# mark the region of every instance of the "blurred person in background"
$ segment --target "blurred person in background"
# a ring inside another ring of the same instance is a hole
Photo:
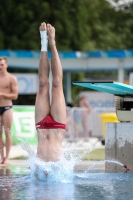
[[[11,148],[12,143],[11,130],[12,123],[13,119],[12,100],[16,100],[18,96],[18,85],[16,77],[10,74],[7,70],[8,66],[7,59],[6,57],[0,57],[0,156],[1,156],[0,160],[0,164],[8,164],[9,162],[9,155]],[[2,131],[3,129],[6,137],[5,144],[2,135]],[[4,150],[4,145],[5,147],[5,153]]]
[[[79,136],[79,133],[81,129],[82,121],[81,111],[77,108],[79,108],[79,105],[75,103],[74,106],[73,118],[74,120],[74,134],[75,140],[73,141],[77,142],[76,138],[80,137]]]
[[[66,129],[65,136],[66,138],[70,138],[72,133],[71,120],[71,109],[73,108],[73,104],[69,102],[68,102],[66,106],[67,106],[66,109]]]
[[[55,28],[51,25],[44,22],[40,24],[41,47],[41,52],[38,72],[39,78],[39,89],[36,97],[35,110],[35,120],[38,137],[37,157],[42,160],[46,162],[50,161],[54,162],[58,161],[62,153],[62,141],[65,133],[66,125],[66,106],[64,97],[62,84],[63,74],[62,68],[58,53],[56,46],[55,37]],[[49,88],[49,80],[50,66],[48,58],[47,50],[47,46],[48,42],[51,50],[51,69],[53,77],[52,86],[52,101],[50,101]]]
[[[86,97],[82,95],[81,97],[80,95],[80,102],[79,103],[80,107],[86,108],[86,111],[81,111],[82,115],[82,119],[83,131],[83,135],[86,142],[88,139],[88,121],[87,123],[88,119],[88,114],[89,116],[92,112],[92,109],[90,105],[86,99]]]

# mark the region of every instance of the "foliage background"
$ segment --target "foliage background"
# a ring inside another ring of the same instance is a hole
[[[131,49],[133,46],[133,3],[126,4],[118,8],[114,8],[107,0],[58,0],[39,0],[35,1],[31,0],[8,0],[4,1],[0,0],[0,49],[25,50],[40,50],[40,43],[39,26],[41,22],[51,23],[56,29],[56,39],[57,47],[59,51],[86,51],[120,49]],[[73,72],[72,76],[72,80],[81,80],[86,75],[82,73],[78,74]],[[77,89],[72,88],[72,95],[77,94]],[[113,2],[117,2],[116,0]]]
[[[56,28],[57,32],[56,38],[57,44],[59,50],[72,51],[80,50],[81,51],[88,50],[92,50],[123,49],[132,48],[133,40],[133,18],[133,3],[123,6],[117,10],[111,6],[107,0],[63,0],[40,0],[36,1],[28,0],[29,1],[23,0],[24,1],[16,0],[8,0],[4,1],[1,1],[0,6],[1,19],[0,22],[0,49],[32,49],[36,50],[40,49],[39,36],[38,28],[41,22],[51,23]]]

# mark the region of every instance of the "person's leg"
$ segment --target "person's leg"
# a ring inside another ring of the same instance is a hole
[[[83,128],[84,134],[83,132],[84,136],[84,139],[87,140],[88,138],[88,126],[87,119],[87,115],[86,111],[83,111],[82,116],[82,120]]]
[[[11,128],[13,119],[13,111],[14,110],[10,109],[6,111],[5,111],[2,116],[4,130],[6,137],[5,148],[6,146],[6,154],[4,158],[3,164],[8,164],[9,162],[9,156],[12,144]]]
[[[47,49],[42,47],[48,44],[44,44],[42,43],[47,43],[46,28],[46,24],[44,23],[42,23],[40,27],[41,39],[42,46],[41,50],[41,54],[40,59],[38,72],[39,78],[39,90],[36,97],[35,110],[35,122],[37,123],[47,116],[49,113],[50,109],[49,92],[49,72],[50,68],[48,59],[47,50]]]
[[[50,110],[50,106],[49,87],[49,75],[50,67],[48,59],[47,50],[47,39],[46,24],[44,23],[42,23],[40,27],[41,43],[42,44],[41,49],[41,54],[40,59],[38,72],[39,78],[39,89],[36,97],[35,110],[35,123],[37,123],[42,120],[49,114]],[[38,130],[38,140],[37,153],[37,157],[39,157],[41,159],[46,160],[48,152],[47,132],[47,130]]]
[[[3,124],[2,120],[2,116],[0,116],[0,164],[3,162],[4,158],[4,143],[2,135],[2,128]]]
[[[60,61],[56,47],[55,40],[55,29],[49,23],[47,26],[48,38],[52,56],[51,61],[51,68],[53,77],[52,88],[52,100],[51,104],[50,113],[54,120],[60,123],[66,124],[66,107],[65,102],[62,85],[62,81],[63,75],[61,63]],[[57,161],[62,153],[62,141],[65,131],[62,129],[55,129],[49,132],[48,131],[49,148],[48,146],[49,156],[49,160],[51,160],[55,162]]]
[[[51,62],[51,68],[53,77],[52,90],[52,100],[50,112],[51,116],[58,122],[66,124],[66,106],[63,92],[63,88],[62,84],[63,74],[62,67],[58,53],[56,46],[55,39],[55,31],[54,27],[49,24],[47,26],[48,37],[49,43],[51,50],[52,55]]]

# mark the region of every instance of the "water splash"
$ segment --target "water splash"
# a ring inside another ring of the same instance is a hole
[[[106,160],[98,161],[92,164],[85,172],[86,173],[90,173],[94,171],[95,166],[100,165],[107,163],[111,163],[119,165],[123,167],[124,165],[120,162],[116,160],[112,159],[108,160]]]
[[[62,149],[63,153],[57,162],[51,162],[53,161],[48,162],[44,162],[44,161],[37,157],[35,152],[30,146],[28,143],[21,140],[21,145],[23,149],[23,150],[27,151],[28,155],[29,155],[29,159],[27,160],[29,167],[31,171],[30,176],[32,179],[50,182],[71,182],[75,177],[86,178],[87,178],[89,173],[93,173],[95,170],[95,168],[96,166],[105,164],[106,162],[119,165],[128,169],[126,165],[124,165],[120,162],[116,160],[111,159],[107,160],[97,161],[90,166],[89,167],[87,170],[82,173],[75,173],[74,170],[75,165],[76,165],[83,161],[82,160],[85,155],[93,151],[93,149],[88,150],[76,149],[72,149],[64,151]]]
[[[73,179],[75,175],[74,170],[75,165],[81,162],[83,157],[89,152],[89,153],[93,150],[87,150],[83,152],[83,150],[81,149],[73,149],[65,151],[64,152],[62,148],[63,153],[57,162],[45,162],[39,158],[37,157],[35,152],[30,146],[28,143],[21,140],[21,145],[23,150],[27,151],[28,155],[29,155],[28,164],[31,170],[31,175],[30,173],[31,178],[39,179],[39,180],[51,182],[51,181],[62,182],[71,182]]]
[[[109,160],[107,160],[97,161],[90,165],[89,168],[82,173],[78,173],[77,172],[76,177],[85,179],[89,177],[90,179],[90,174],[94,173],[96,171],[96,167],[100,165],[102,165],[106,163],[110,163],[119,165],[127,169],[126,170],[125,172],[129,171],[129,169],[126,165],[122,165],[124,164],[116,160],[112,159]]]

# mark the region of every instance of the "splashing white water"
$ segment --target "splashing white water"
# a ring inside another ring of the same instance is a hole
[[[120,162],[116,160],[110,159],[111,160],[106,160],[98,161],[91,165],[85,172],[85,173],[92,172],[93,172],[94,169],[96,165],[99,165],[107,163],[105,162],[110,163],[116,164],[122,166],[124,165]]]
[[[93,151],[92,149],[90,150],[84,150],[77,148],[79,149],[73,149],[65,151],[64,152],[60,157],[58,161],[56,162],[51,162],[53,161],[47,162],[46,162],[37,157],[35,152],[30,146],[28,143],[21,140],[21,145],[23,149],[23,150],[27,151],[27,152],[29,156],[28,163],[31,170],[30,176],[31,178],[49,182],[54,182],[52,181],[59,182],[71,182],[76,175],[77,178],[77,176],[81,178],[86,178],[88,173],[93,173],[95,169],[95,166],[105,164],[106,162],[116,164],[122,166],[124,165],[120,162],[116,160],[111,159],[109,160],[97,161],[90,166],[87,170],[80,174],[76,174],[74,171],[74,167],[81,162],[82,162],[83,157],[87,154]]]
[[[44,180],[50,182],[50,181],[63,182],[67,182],[72,181],[75,175],[74,170],[75,165],[82,161],[82,159],[85,155],[87,153],[92,151],[92,148],[91,150],[87,150],[81,153],[82,149],[71,149],[70,151],[66,151],[62,154],[57,162],[45,162],[36,156],[36,154],[33,149],[32,149],[28,143],[21,140],[21,145],[23,150],[27,151],[27,152],[29,156],[28,163],[31,170],[31,178],[35,178],[43,181]]]

